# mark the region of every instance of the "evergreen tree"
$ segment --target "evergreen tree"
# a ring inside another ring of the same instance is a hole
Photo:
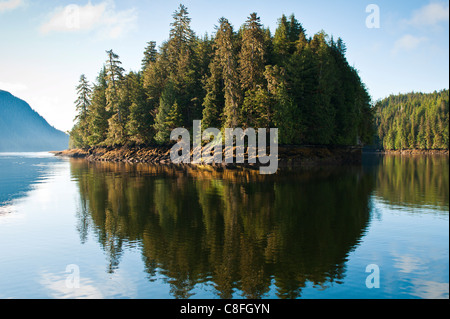
[[[224,106],[223,123],[225,128],[233,128],[238,126],[239,110],[239,106],[242,99],[242,95],[239,85],[239,77],[237,53],[236,41],[236,37],[232,26],[226,18],[220,18],[214,42],[215,56],[215,63],[220,66],[223,79],[224,93]]]
[[[167,50],[166,55],[168,60],[169,74],[169,79],[174,86],[177,96],[177,100],[182,112],[183,122],[185,126],[192,125],[192,121],[196,119],[201,119],[201,104],[203,99],[202,95],[203,91],[200,76],[196,67],[197,60],[195,46],[199,42],[190,26],[191,20],[187,9],[184,5],[180,5],[178,9],[173,15],[173,21],[171,24],[170,36],[167,45]]]
[[[156,42],[154,41],[150,41],[147,46],[144,52],[144,57],[142,61],[142,70],[144,71],[150,63],[152,63],[156,62],[157,54],[156,46]]]
[[[217,128],[222,127],[222,117],[225,103],[223,91],[223,80],[222,71],[217,58],[210,63],[210,76],[206,80],[205,86],[206,94],[203,104],[202,129],[213,127]]]
[[[147,100],[143,84],[143,76],[139,73],[135,73],[131,72],[128,76],[129,77],[130,91],[130,98],[129,115],[127,123],[127,134],[130,138],[133,141],[140,144],[151,144],[154,133],[153,128],[153,117],[151,105]]]
[[[91,86],[87,80],[84,74],[80,76],[79,84],[76,88],[78,96],[75,102],[76,109],[78,113],[75,119],[77,123],[73,130],[71,135],[78,137],[74,137],[72,143],[79,147],[84,147],[88,146],[89,126],[88,120],[89,110],[91,104],[91,100],[92,90]]]
[[[273,40],[274,52],[277,57],[277,63],[281,63],[290,53],[291,49],[291,43],[290,26],[285,15],[283,14],[281,19],[279,19],[278,24]]]
[[[108,56],[106,63],[106,80],[108,85],[106,93],[107,101],[107,109],[117,113],[117,120],[122,123],[121,110],[118,103],[119,97],[118,91],[119,91],[120,82],[123,78],[123,74],[124,70],[120,65],[119,56],[112,51],[114,50],[106,51]]]
[[[159,106],[156,114],[154,127],[155,131],[155,141],[160,144],[165,144],[169,143],[170,139],[170,133],[171,131],[168,125],[168,117],[173,105],[177,104],[177,112],[181,111],[176,100],[176,94],[173,83],[169,82],[165,88],[161,96]]]
[[[85,121],[87,117],[89,107],[91,103],[91,100],[92,88],[88,81],[87,81],[86,77],[83,73],[80,77],[79,85],[76,87],[78,95],[78,97],[76,101],[75,102],[76,109],[78,112],[78,116],[75,118],[80,120]]]
[[[302,130],[302,125],[297,114],[297,109],[293,99],[290,95],[288,91],[287,83],[285,74],[285,70],[277,66],[266,66],[265,77],[267,81],[267,87],[271,98],[272,108],[272,120],[269,124],[279,129],[280,143],[283,144],[291,144],[295,143],[297,136],[297,132]]]
[[[168,112],[166,119],[165,124],[167,128],[170,132],[174,129],[182,126],[183,122],[182,121],[181,110],[176,100]]]
[[[258,85],[262,85],[263,83],[265,67],[264,33],[260,19],[256,13],[251,13],[243,27],[241,50],[239,56],[239,68],[241,79],[241,85],[242,91],[246,92],[248,90],[256,89]]]
[[[88,144],[91,146],[97,146],[102,144],[105,140],[107,135],[108,129],[108,119],[112,116],[112,112],[107,110],[107,104],[106,91],[108,86],[106,79],[106,69],[104,66],[101,71],[100,71],[93,89],[88,121],[89,123],[89,129]]]

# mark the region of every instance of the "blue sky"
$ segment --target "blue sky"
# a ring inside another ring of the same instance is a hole
[[[75,88],[81,74],[85,73],[90,81],[94,81],[106,58],[105,50],[113,49],[120,56],[124,69],[137,71],[140,67],[143,52],[147,42],[153,40],[159,44],[168,38],[173,13],[181,2],[187,6],[192,20],[192,27],[197,35],[212,34],[219,18],[224,16],[237,28],[242,25],[251,12],[257,12],[263,24],[273,32],[281,15],[294,13],[310,37],[321,30],[336,38],[341,37],[347,45],[348,62],[356,68],[374,100],[393,94],[415,91],[428,92],[449,88],[449,0],[440,1],[420,0],[405,1],[351,0],[336,1],[264,0],[217,1],[211,0],[162,1],[146,0],[83,0],[79,1],[51,0],[0,0],[0,89],[6,90],[25,100],[53,126],[65,131],[72,127],[75,110],[73,102],[76,98]],[[366,9],[372,3],[379,9],[379,27],[369,28],[376,12]]]

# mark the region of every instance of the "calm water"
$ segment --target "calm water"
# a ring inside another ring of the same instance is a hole
[[[216,171],[193,169],[176,169],[158,166],[93,163],[77,160],[58,159],[48,154],[29,154],[0,154],[0,298],[449,298],[449,158],[434,156],[407,157],[391,156],[365,156],[363,167],[327,168],[283,171],[273,177],[248,171]],[[365,278],[377,274],[365,271],[368,265],[376,265],[379,270],[379,288],[368,289]]]

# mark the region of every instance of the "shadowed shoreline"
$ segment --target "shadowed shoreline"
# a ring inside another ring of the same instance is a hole
[[[278,167],[301,166],[361,164],[362,149],[358,147],[309,146],[295,146],[287,145],[278,147]],[[171,146],[143,147],[136,146],[132,147],[122,146],[124,147],[98,147],[87,149],[71,149],[69,150],[50,152],[56,156],[74,158],[83,158],[89,161],[115,162],[138,163],[144,163],[168,165],[176,165],[171,162],[170,155]],[[244,155],[245,160],[245,164],[236,164],[235,159],[231,165],[224,162],[221,164],[212,164],[209,166],[232,168],[238,166],[242,166],[252,168],[257,168],[261,166],[257,160],[257,164],[248,163],[247,151]],[[182,166],[187,164],[178,164]]]

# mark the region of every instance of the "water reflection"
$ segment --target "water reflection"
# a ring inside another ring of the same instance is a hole
[[[162,275],[170,286],[172,297],[188,298],[193,296],[193,287],[203,283],[212,286],[215,294],[222,299],[240,296],[248,298],[263,298],[275,284],[278,298],[299,298],[308,281],[322,287],[343,281],[348,254],[359,242],[369,223],[369,198],[374,189],[376,175],[359,168],[319,169],[284,171],[276,175],[259,175],[257,171],[239,170],[217,171],[187,167],[183,169],[159,166],[100,163],[72,160],[71,165],[72,178],[77,181],[81,196],[77,227],[83,243],[92,231],[107,254],[106,271],[112,273],[120,266],[121,257],[126,247],[136,247],[141,250],[149,280],[154,281]]]
[[[59,159],[55,158],[52,154],[46,153],[0,153],[0,217],[4,213],[8,212],[8,208],[12,201],[26,196],[26,193],[32,189],[32,185],[43,179],[47,174],[51,165],[59,161]]]
[[[423,208],[427,206],[431,208],[436,208],[441,211],[448,211],[449,207],[449,157],[444,155],[428,156],[420,155],[414,156],[387,155],[378,157],[368,157],[367,160],[375,160],[382,168],[373,171],[376,176],[376,195],[391,205]]]

